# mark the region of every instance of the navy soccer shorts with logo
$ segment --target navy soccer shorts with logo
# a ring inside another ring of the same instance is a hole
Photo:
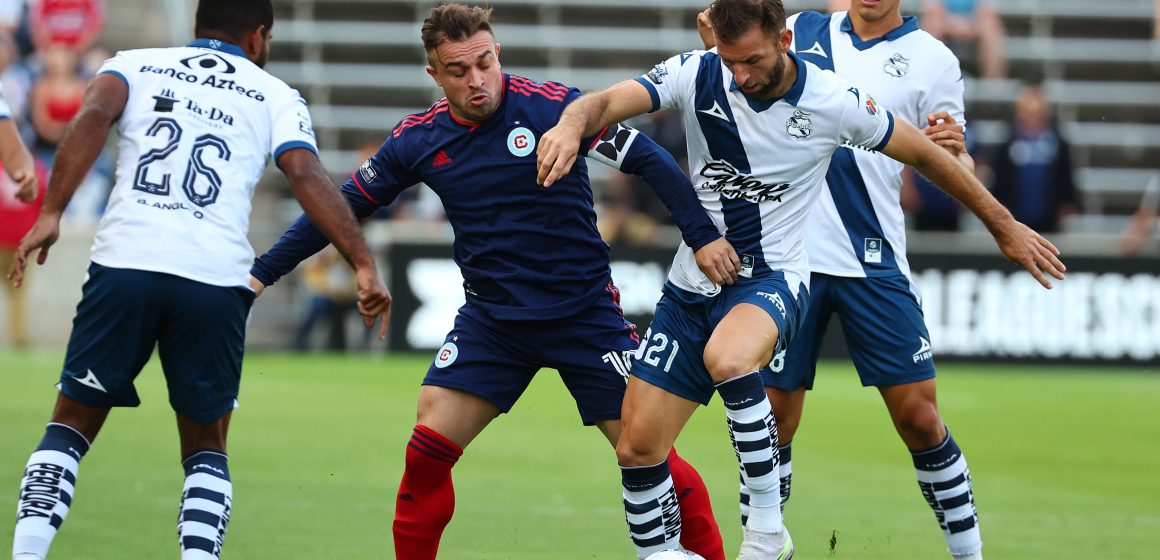
[[[140,400],[134,387],[134,380],[149,359],[156,344],[167,382],[170,404],[177,413],[203,424],[213,423],[232,409],[238,395],[245,336],[246,318],[255,296],[249,288],[215,286],[164,273],[107,267],[92,262],[87,275],[68,346],[59,389],[67,396],[83,404],[96,407],[137,406]]]
[[[632,363],[632,375],[683,398],[706,405],[714,393],[714,385],[703,359],[705,347],[716,326],[735,305],[746,303],[756,305],[768,313],[778,326],[779,335],[774,355],[794,338],[799,328],[800,318],[810,296],[808,287],[800,281],[793,281],[797,288],[792,290],[785,276],[779,272],[756,279],[741,278],[735,285],[723,287],[720,293],[713,297],[687,292],[666,282],[652,323]]]
[[[583,424],[589,425],[606,420],[619,419],[628,372],[628,357],[637,348],[639,340],[635,325],[625,320],[619,305],[619,295],[612,283],[594,304],[571,317],[549,321],[502,321],[494,319],[468,303],[460,309],[454,324],[423,380],[423,384],[460,390],[483,398],[508,413],[541,368],[556,369],[576,402]]]
[[[935,373],[928,333],[920,302],[906,276],[898,275],[883,277],[841,277],[815,273],[811,277],[811,298],[800,336],[791,343],[781,364],[775,360],[766,376],[766,385],[788,391],[813,387],[820,347],[832,315],[837,314],[854,364],[864,386],[886,386],[908,383],[933,378]],[[776,371],[778,364],[783,366],[782,371]]]

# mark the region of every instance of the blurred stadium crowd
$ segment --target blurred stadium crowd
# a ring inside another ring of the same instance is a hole
[[[981,178],[1017,218],[1040,231],[1097,240],[1087,245],[1105,253],[1160,255],[1154,226],[1160,203],[1160,24],[1155,16],[1160,0],[903,0],[904,14],[918,16],[922,27],[951,46],[962,62],[966,78],[967,136]],[[397,120],[434,102],[438,92],[424,71],[418,21],[434,2],[427,0],[275,0],[276,21],[270,71],[299,89],[310,103],[324,165],[340,182],[374,149]],[[25,140],[47,179],[57,142],[80,103],[88,79],[112,49],[184,43],[191,35],[182,22],[190,21],[194,2],[179,0],[0,0],[0,83]],[[490,0],[505,70],[539,80],[555,80],[590,91],[639,74],[672,53],[700,47],[694,19],[707,0]],[[679,238],[663,205],[634,178],[592,167],[601,233],[612,246],[674,246]],[[350,279],[334,256],[323,255],[299,275],[299,291],[282,322],[298,324],[285,344],[300,349],[310,348],[314,324],[331,324],[327,345],[337,349],[348,346],[341,331],[352,303]],[[438,201],[428,189],[412,189],[375,221],[370,239],[450,239]],[[910,228],[922,231],[979,231],[978,222],[919,175],[908,172],[901,197]],[[298,212],[286,187],[271,179],[259,192],[253,219],[255,247],[263,250]],[[66,219],[80,229],[91,228],[99,218],[111,181],[113,154],[106,154],[74,201]],[[684,132],[676,114],[657,113],[633,123],[684,162]],[[0,223],[14,223],[9,216],[36,211],[14,200],[10,184],[0,189]],[[849,0],[785,0],[787,11],[845,9]],[[9,340],[16,345],[28,344],[29,336],[16,317],[8,324]],[[21,234],[12,230],[0,243],[9,252]],[[133,28],[171,30],[164,33],[133,35]],[[8,308],[19,312],[23,305],[10,298]]]

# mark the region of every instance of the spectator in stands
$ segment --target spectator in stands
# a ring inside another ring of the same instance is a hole
[[[1121,239],[1120,248],[1122,254],[1126,256],[1135,255],[1143,244],[1149,239],[1160,215],[1160,174],[1156,174],[1151,180],[1146,188],[1139,207],[1130,222]]]
[[[60,46],[78,54],[87,51],[102,31],[105,17],[105,0],[32,0],[30,4],[29,19],[33,43],[37,51],[42,52],[54,46]]]
[[[324,320],[327,327],[325,348],[330,351],[340,352],[346,350],[346,321],[349,314],[356,311],[357,298],[355,278],[337,250],[333,246],[329,246],[304,263],[302,271],[302,285],[308,293],[306,312],[296,328],[293,348],[298,351],[307,351],[310,347],[310,337],[315,325]]]
[[[952,48],[960,59],[977,59],[980,78],[988,79],[1004,79],[1007,75],[1007,61],[1004,53],[1005,31],[999,13],[996,0],[924,0],[921,21],[926,31]],[[964,46],[974,48],[974,53],[962,52]]]
[[[21,62],[19,49],[11,32],[0,27],[0,87],[5,93],[5,98],[9,107],[11,118],[18,122],[23,122],[26,118],[27,100],[29,96],[32,82],[31,74]]]
[[[35,155],[45,162],[50,169],[57,145],[63,137],[67,125],[77,113],[83,101],[86,83],[76,72],[77,57],[71,50],[59,46],[42,51],[43,72],[33,85],[29,101],[30,120],[36,137]]]
[[[1041,84],[1029,82],[1021,88],[1015,103],[1015,119],[1008,140],[996,148],[991,160],[993,179],[992,190],[997,199],[1009,208],[1017,220],[1039,232],[1057,232],[1064,218],[1078,212],[1079,208],[1069,144],[1062,137],[1055,122],[1050,103]]]

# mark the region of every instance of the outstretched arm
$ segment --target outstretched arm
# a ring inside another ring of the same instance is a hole
[[[39,193],[39,186],[35,171],[34,159],[22,142],[15,124],[11,118],[0,119],[0,159],[8,175],[19,186],[15,197],[22,202],[29,203],[34,201]]]
[[[1005,207],[999,203],[959,160],[926,138],[923,133],[901,119],[896,119],[893,133],[882,152],[893,159],[913,167],[973,212],[989,230],[1006,258],[1021,265],[1047,289],[1052,285],[1043,272],[1063,281],[1066,268],[1058,258],[1059,250],[1043,237],[1015,219]]]
[[[348,202],[330,180],[313,151],[303,148],[286,150],[278,159],[278,163],[288,179],[294,194],[302,206],[311,226],[302,225],[302,230],[314,229],[313,235],[304,233],[305,242],[297,243],[300,251],[311,250],[306,256],[324,248],[328,238],[355,270],[358,288],[359,310],[369,328],[381,315],[380,338],[385,337],[391,297],[379,276],[375,263]],[[279,243],[288,242],[289,230]],[[319,245],[318,235],[325,235]],[[294,225],[299,226],[303,219]]]
[[[615,124],[608,127],[591,145],[587,152],[587,156],[619,170],[641,176],[667,207],[681,231],[685,243],[694,250],[699,268],[716,284],[733,285],[741,263],[733,248],[722,236],[701,204],[694,187],[671,155],[647,136],[624,124]]]
[[[602,91],[585,95],[568,105],[561,116],[557,125],[543,135],[537,148],[538,168],[537,183],[549,187],[569,172],[580,152],[579,147],[581,138],[594,135],[607,126],[653,110],[653,100],[648,90],[636,81],[628,80]]]
[[[94,78],[89,84],[80,110],[68,128],[58,148],[45,198],[37,222],[22,240],[15,253],[14,260],[7,277],[17,286],[21,285],[28,258],[32,252],[38,252],[37,264],[46,263],[49,248],[54,244],[59,234],[59,221],[70,200],[104,147],[111,126],[119,119],[128,99],[128,86],[121,78],[108,74],[101,74]]]

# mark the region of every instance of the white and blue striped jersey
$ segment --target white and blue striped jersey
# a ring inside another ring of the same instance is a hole
[[[758,277],[777,270],[786,273],[789,285],[808,284],[809,264],[804,246],[805,224],[810,209],[822,190],[831,155],[843,144],[876,150],[886,145],[893,131],[893,117],[867,93],[791,54],[791,64],[796,64],[797,80],[784,96],[766,101],[752,99],[739,90],[732,75],[715,52],[695,51],[671,57],[637,80],[652,94],[653,110],[668,108],[681,109],[687,136],[690,173],[703,206],[741,258],[741,276]],[[685,244],[680,245],[668,278],[675,286],[690,292],[715,293],[711,283],[698,269],[693,251]]]
[[[166,273],[217,286],[247,286],[254,253],[247,237],[253,192],[269,161],[289,149],[302,148],[317,151],[308,108],[297,92],[250,61],[240,47],[216,40],[200,39],[185,47],[121,51],[105,63],[98,72],[113,75],[127,83],[130,96],[117,125],[120,134],[116,181],[95,238],[90,259],[101,265]]]
[[[919,28],[915,17],[906,17],[902,25],[878,39],[863,41],[854,32],[846,12],[827,14],[804,12],[788,18],[787,27],[794,31],[793,48],[798,56],[874,92],[876,99],[895,116],[922,128],[927,126],[926,115],[945,110],[964,126],[963,83],[958,60],[946,46]],[[826,186],[808,221],[806,241],[811,271],[847,277],[910,275],[906,252],[904,217],[899,198],[903,165],[885,155],[843,147],[835,155],[826,174]]]

